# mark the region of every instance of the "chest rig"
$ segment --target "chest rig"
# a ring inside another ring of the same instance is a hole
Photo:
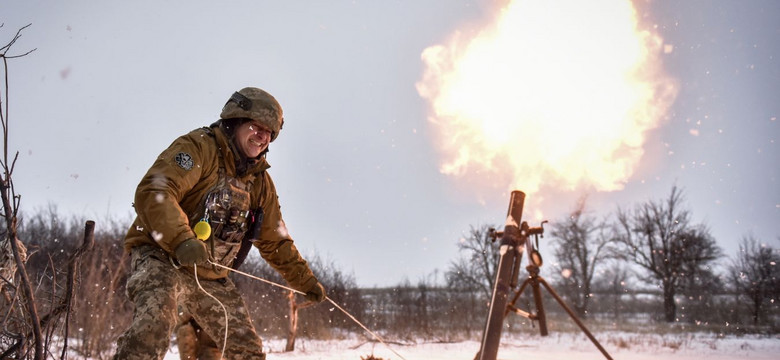
[[[253,215],[251,209],[251,191],[256,175],[250,175],[243,181],[227,174],[222,153],[219,151],[219,163],[217,184],[204,196],[202,221],[206,221],[212,229],[209,238],[205,240],[206,246],[211,258],[214,262],[224,266],[231,267],[242,246],[242,242],[253,220]],[[212,265],[216,271],[216,267]]]

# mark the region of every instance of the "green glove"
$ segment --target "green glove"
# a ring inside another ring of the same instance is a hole
[[[326,299],[325,290],[321,283],[317,282],[311,289],[306,292],[304,296],[308,301],[320,303]]]
[[[208,259],[208,255],[206,247],[202,241],[195,239],[187,239],[175,249],[175,255],[180,264],[190,266],[194,264],[204,264]]]

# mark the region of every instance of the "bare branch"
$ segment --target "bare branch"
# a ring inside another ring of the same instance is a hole
[[[10,59],[18,58],[23,57],[37,50],[37,48],[33,48],[33,49],[26,52],[22,54],[18,55],[8,56],[4,56],[5,58]]]
[[[8,50],[10,50],[11,46],[21,37],[21,32],[28,27],[32,25],[31,23],[29,24],[24,26],[20,28],[10,42],[6,45],[1,48],[0,47],[0,51],[4,51],[6,52],[0,54],[0,57],[8,57],[4,54],[6,54]]]

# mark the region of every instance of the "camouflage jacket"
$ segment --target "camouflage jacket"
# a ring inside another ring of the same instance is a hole
[[[250,197],[250,209],[262,208],[263,214],[259,238],[251,240],[264,259],[283,276],[293,288],[306,292],[318,283],[307,263],[301,256],[288,233],[282,218],[277,193],[271,177],[266,171],[269,167],[264,157],[252,161],[243,175],[237,175],[235,158],[228,138],[217,125],[210,128],[200,128],[176,139],[157,159],[142,179],[135,192],[134,205],[137,216],[127,233],[124,246],[126,250],[142,245],[152,245],[160,248],[173,258],[175,249],[185,240],[197,238],[191,227],[203,216],[204,198],[217,181],[221,158],[227,174],[240,180],[251,182]],[[198,275],[209,280],[227,277],[227,270],[205,266],[198,266]]]

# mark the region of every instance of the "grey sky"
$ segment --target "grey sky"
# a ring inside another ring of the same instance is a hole
[[[62,212],[100,219],[110,216],[129,219],[134,188],[154,159],[175,137],[215,121],[228,95],[244,86],[258,86],[272,93],[284,107],[286,126],[268,154],[288,228],[304,253],[318,253],[355,275],[360,285],[390,285],[407,278],[414,281],[446,267],[457,255],[457,240],[474,224],[502,224],[508,202],[507,188],[479,198],[438,170],[441,160],[428,119],[428,106],[414,88],[424,72],[420,55],[426,47],[444,42],[454,31],[471,29],[494,16],[494,1],[323,1],[317,2],[211,1],[0,1],[0,42],[5,44],[21,26],[32,23],[10,53],[37,48],[30,56],[9,62],[11,119],[9,148],[21,152],[13,179],[26,212],[56,204]],[[780,1],[644,1],[637,3],[644,18],[675,51],[664,56],[665,70],[680,83],[679,93],[664,125],[647,136],[646,159],[621,192],[590,194],[590,208],[601,213],[668,195],[673,184],[683,187],[695,220],[706,223],[729,256],[742,236],[751,232],[776,247],[780,233],[779,163],[780,61]],[[555,204],[545,204],[545,217],[554,221],[573,207],[581,193],[562,193]]]

